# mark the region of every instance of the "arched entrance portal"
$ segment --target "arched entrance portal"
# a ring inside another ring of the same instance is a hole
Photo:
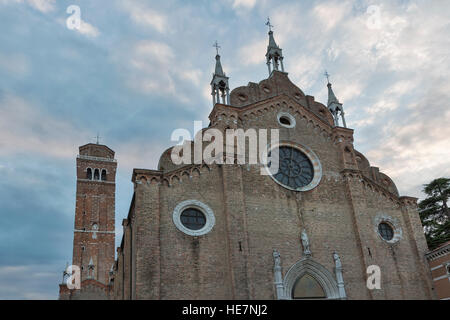
[[[287,272],[283,282],[284,292],[284,299],[340,299],[338,287],[337,283],[332,274],[323,266],[310,258],[303,258],[293,265]]]

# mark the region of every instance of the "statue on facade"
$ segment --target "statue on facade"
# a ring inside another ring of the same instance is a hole
[[[274,268],[276,268],[281,267],[281,263],[280,254],[275,248],[273,251],[274,264]]]
[[[303,247],[305,256],[311,256],[310,246],[309,244],[309,240],[305,229],[303,229],[301,236],[301,240]]]
[[[338,269],[342,268],[342,264],[339,256],[336,251],[335,253],[334,251],[333,256],[335,262],[335,266],[337,270]]]

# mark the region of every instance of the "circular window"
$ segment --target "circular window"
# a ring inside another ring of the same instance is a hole
[[[397,242],[402,239],[402,229],[400,224],[397,218],[395,218],[383,213],[381,213],[374,217],[374,222],[373,226],[374,230],[382,240],[390,244],[393,244]]]
[[[379,223],[378,230],[381,236],[384,240],[388,241],[392,240],[392,239],[394,235],[394,231],[392,227],[387,223],[385,222]]]
[[[294,128],[296,124],[295,118],[290,114],[285,112],[281,112],[277,115],[278,121],[278,123],[282,126],[288,128]]]
[[[211,231],[214,226],[215,222],[215,218],[213,212],[210,207],[203,203],[199,201],[195,200],[187,200],[178,204],[175,208],[173,212],[173,221],[176,227],[181,231],[189,235],[194,236],[198,236],[203,235]]]
[[[288,189],[298,191],[307,191],[312,189],[317,186],[320,181],[322,175],[322,171],[320,163],[316,155],[310,150],[304,147],[291,145],[281,145],[273,148],[269,151],[268,156],[267,168],[272,178],[279,184]]]
[[[180,219],[182,224],[187,228],[191,230],[199,230],[204,227],[205,223],[206,225],[206,220],[205,216],[201,211],[194,208],[190,208],[185,210],[181,213]]]

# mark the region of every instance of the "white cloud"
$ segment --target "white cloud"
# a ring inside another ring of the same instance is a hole
[[[52,11],[56,8],[55,7],[56,0],[27,0],[28,4],[35,8],[36,9],[44,13],[47,13]]]
[[[168,28],[168,20],[166,15],[151,8],[150,8],[145,4],[140,1],[132,0],[128,1],[120,1],[118,5],[128,12],[132,20],[136,23],[145,26],[150,26],[152,27],[161,33],[165,33]]]
[[[249,65],[262,64],[265,60],[265,54],[267,47],[268,43],[268,39],[264,38],[265,39],[257,40],[239,49],[239,61],[244,65]]]
[[[2,5],[11,4],[18,3],[16,4],[21,4],[25,2],[29,5],[33,7],[35,9],[40,11],[44,13],[48,13],[49,12],[54,11],[56,2],[56,0],[0,0],[0,4]]]
[[[234,8],[240,8],[251,9],[255,6],[256,2],[256,0],[234,0],[232,6]]]
[[[166,43],[150,40],[143,40],[125,48],[114,57],[115,63],[118,67],[123,68],[126,75],[125,80],[128,86],[140,92],[151,94],[160,94],[171,95],[176,99],[184,103],[188,103],[191,99],[191,95],[187,88],[201,86],[201,80],[203,73],[201,70],[193,68],[187,61],[183,61],[179,59],[172,48]]]
[[[77,151],[72,148],[80,141],[87,141],[91,136],[85,133],[81,133],[68,122],[61,119],[56,119],[51,115],[44,112],[40,112],[38,107],[32,104],[20,97],[10,94],[0,98],[0,112],[2,116],[0,118],[0,155],[12,155],[18,153],[30,154],[35,153],[61,158],[67,158],[74,157]]]
[[[345,1],[338,1],[340,2],[332,1],[322,2],[320,4],[313,8],[313,13],[317,16],[317,21],[324,25],[326,31],[334,27],[341,21],[348,12],[350,8],[349,3]]]
[[[82,34],[87,36],[90,37],[95,37],[99,36],[100,33],[98,29],[92,25],[82,20],[81,21],[80,28],[78,29],[74,29],[76,30]]]

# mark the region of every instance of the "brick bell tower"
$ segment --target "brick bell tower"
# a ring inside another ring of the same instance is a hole
[[[81,285],[86,280],[94,280],[108,286],[110,279],[110,272],[115,260],[115,180],[117,163],[114,157],[115,152],[105,145],[90,143],[79,147],[79,154],[76,161],[77,167],[77,178],[73,254],[73,265],[79,266],[81,270]]]

